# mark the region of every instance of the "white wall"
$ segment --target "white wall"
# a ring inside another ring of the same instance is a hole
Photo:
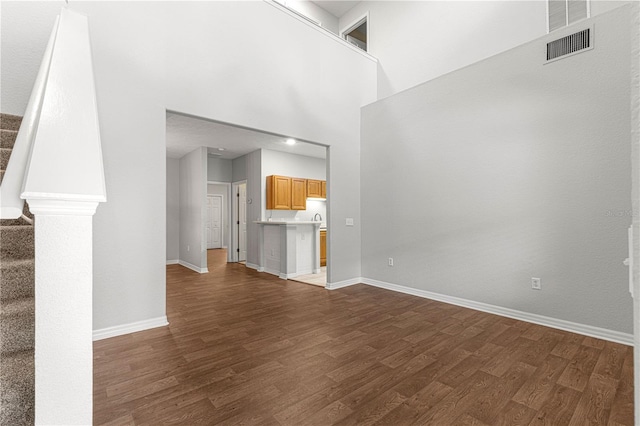
[[[94,328],[99,329],[165,317],[166,209],[166,171],[165,118],[167,109],[332,145],[336,158],[332,165],[331,193],[336,201],[332,214],[336,223],[344,223],[345,216],[358,218],[356,227],[342,233],[335,229],[329,243],[336,258],[331,265],[336,281],[360,276],[359,198],[352,195],[359,193],[359,107],[375,99],[375,63],[326,35],[326,31],[312,28],[264,2],[72,2],[68,6],[89,16],[108,201],[99,208],[94,220]],[[57,11],[65,2],[6,2],[2,1],[2,67],[1,110],[22,115]],[[237,32],[239,25],[254,31]]]
[[[632,332],[632,301],[628,292],[627,269],[621,263],[627,256],[627,228],[631,222],[630,141],[629,10],[625,8],[592,19],[596,27],[594,49],[544,66],[545,44],[563,33],[547,36],[363,108],[362,172],[363,246],[363,277],[624,333]],[[531,290],[531,277],[542,278],[542,291]],[[395,259],[395,267],[386,266],[389,256]]]
[[[368,11],[369,15],[368,25],[369,29],[368,52],[378,59],[378,97],[383,98],[536,38],[546,33],[546,2],[540,1],[364,1],[340,18],[339,26],[342,31],[355,20]]]
[[[306,0],[282,0],[281,2],[286,4],[286,6],[301,13],[302,14],[320,22],[322,27],[330,31],[334,34],[338,34],[338,18],[310,1]]]
[[[180,173],[180,159],[166,158],[166,201],[167,199],[166,208],[166,261],[177,261],[179,258],[180,198],[180,185],[179,181]]]
[[[222,221],[223,239],[222,243],[224,248],[230,247],[230,237],[231,233],[230,226],[230,208],[229,199],[230,185],[218,184],[212,184],[208,183],[207,186],[207,195],[218,195],[222,196]]]
[[[232,160],[223,159],[212,157],[208,157],[207,164],[207,177],[208,181],[225,182],[232,182]]]
[[[180,158],[180,231],[179,238],[180,242],[179,253],[181,263],[185,262],[193,268],[201,271],[207,268],[206,241],[204,221],[206,196],[207,192],[206,181],[206,172],[207,150],[203,146]]]
[[[546,34],[546,1],[381,1],[362,1],[339,19],[339,30],[343,31],[365,14],[369,13],[368,27],[369,31],[368,52],[379,60],[377,80],[378,99],[383,98],[494,55]],[[604,0],[591,2],[591,15],[595,16],[629,2]]]

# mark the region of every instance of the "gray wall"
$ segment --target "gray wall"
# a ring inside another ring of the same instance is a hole
[[[205,205],[207,190],[206,184],[207,156],[207,148],[198,148],[190,153],[183,156],[180,160],[180,241],[179,251],[180,260],[202,269],[207,268],[206,242],[204,221]]]
[[[595,49],[543,66],[546,42],[565,33],[557,32],[365,107],[362,119],[362,243],[363,277],[626,333],[632,332],[632,301],[628,292],[627,268],[620,263],[627,257],[627,228],[631,222],[630,142],[629,11],[626,7],[592,19],[596,26]],[[542,291],[531,290],[531,277],[542,278]],[[386,266],[389,256],[395,259],[395,267]],[[582,29],[589,21],[575,26]]]
[[[253,222],[263,219],[261,206],[262,188],[262,156],[261,149],[247,154],[247,243],[247,266],[257,267],[258,263],[258,239],[254,236],[258,236],[259,226]]]
[[[245,155],[232,160],[232,182],[236,182],[243,181],[247,179],[247,156]]]
[[[232,182],[232,160],[223,159],[212,157],[208,157],[207,164],[207,181],[224,182]]]
[[[167,204],[166,219],[166,233],[167,237],[166,250],[166,257],[167,261],[177,261],[179,258],[179,230],[180,202],[179,179],[180,174],[179,169],[180,162],[179,159],[167,158],[166,161],[167,166],[166,179]]]

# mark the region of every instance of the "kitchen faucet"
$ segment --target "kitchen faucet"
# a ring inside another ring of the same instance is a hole
[[[313,218],[313,221],[316,221],[317,217],[319,217],[319,221],[322,222],[322,217],[320,213],[316,213]]]

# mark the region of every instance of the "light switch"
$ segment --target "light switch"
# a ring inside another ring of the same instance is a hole
[[[354,219],[352,218],[346,218],[346,226],[354,226]]]

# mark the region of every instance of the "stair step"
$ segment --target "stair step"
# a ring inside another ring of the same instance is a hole
[[[0,129],[0,148],[5,148],[12,149],[14,145],[17,135],[17,131]]]
[[[0,219],[0,226],[31,226],[30,224],[23,219],[21,218],[17,218],[19,219]]]
[[[35,317],[34,313],[35,307],[35,301],[33,297],[0,302],[0,319],[2,323],[2,328],[0,328],[0,354],[30,350],[34,349],[34,323]]]
[[[34,284],[35,280],[34,273],[34,261],[30,259],[23,260],[3,261],[0,265],[0,301],[7,301],[12,299],[29,298],[34,296]]]
[[[11,226],[0,226],[0,261],[5,261],[27,259],[34,259],[34,231],[33,226],[15,225]]]
[[[0,170],[6,170],[12,150],[13,149],[7,148],[0,148]]]
[[[0,129],[18,131],[20,127],[22,121],[22,117],[9,114],[2,113],[0,116]]]
[[[5,354],[0,359],[0,425],[34,425],[34,351],[23,351]]]

